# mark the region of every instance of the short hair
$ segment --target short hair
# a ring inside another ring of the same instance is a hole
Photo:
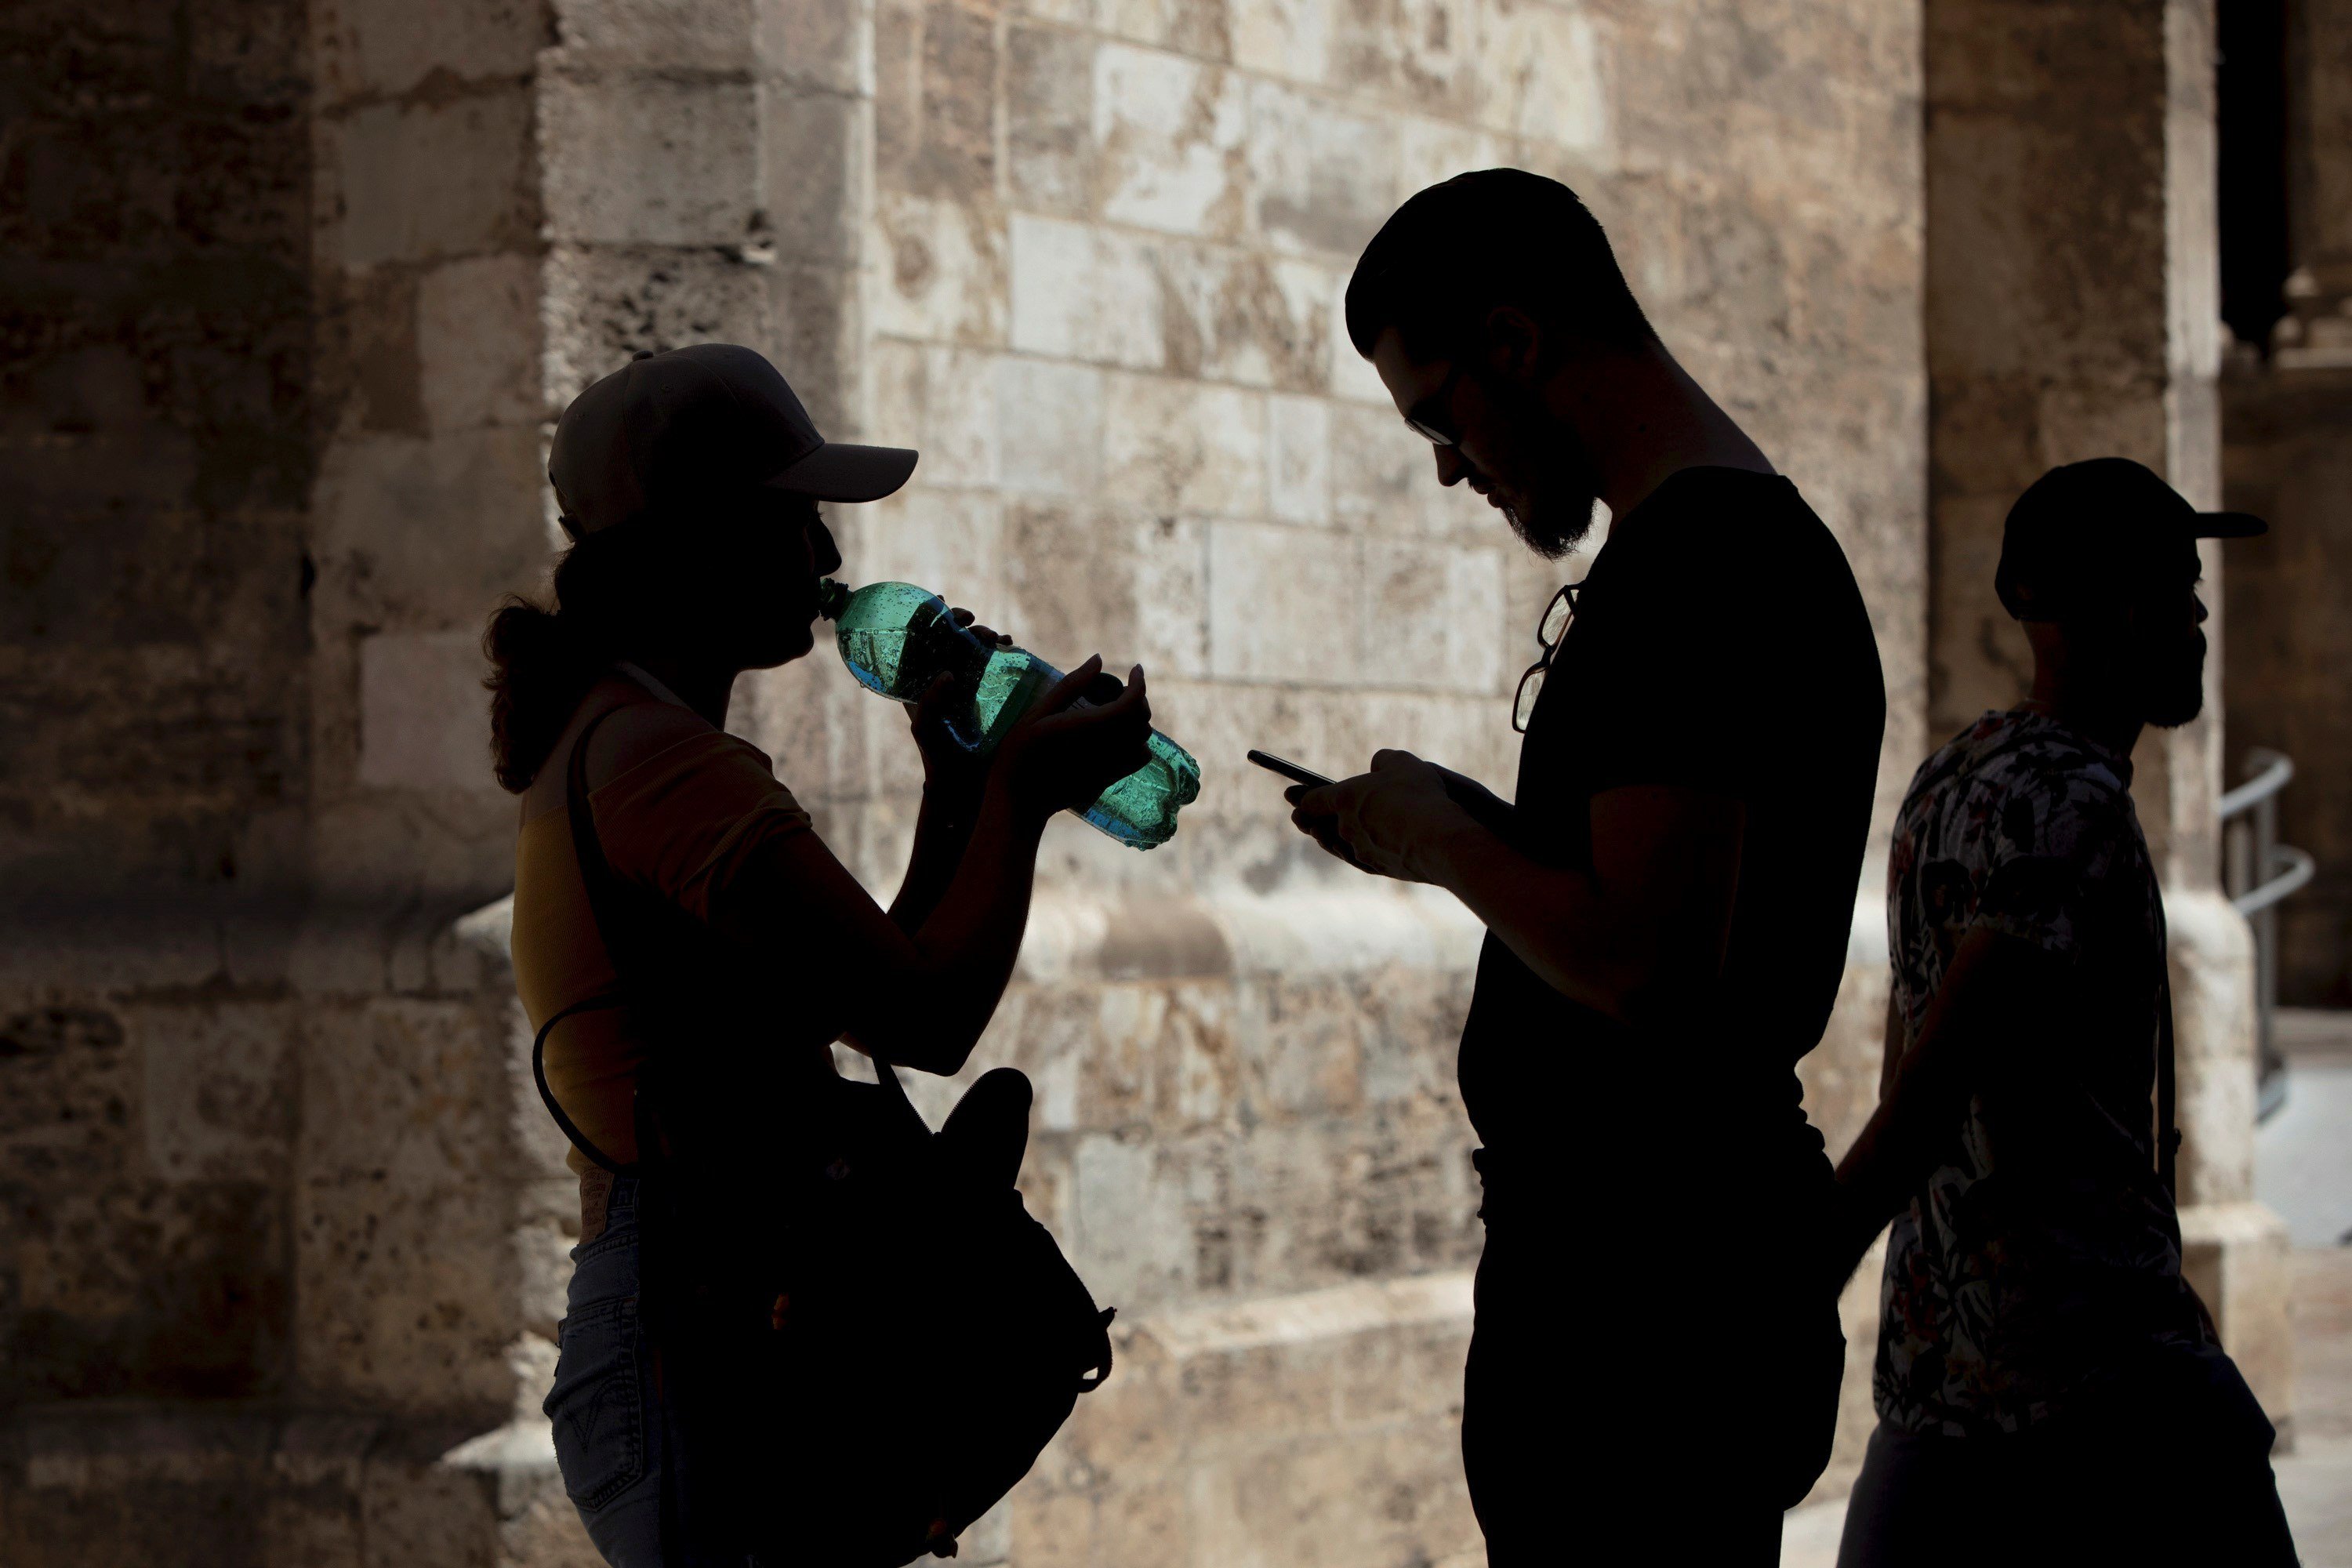
[[[1446,356],[1472,342],[1492,310],[1507,304],[1524,310],[1549,331],[1624,350],[1644,347],[1655,335],[1626,282],[1602,227],[1577,195],[1559,182],[1522,170],[1500,168],[1464,174],[1417,193],[1391,216],[1360,258],[1345,295],[1346,323],[1352,345],[1368,360],[1384,329],[1398,328],[1408,353],[1420,360]]]

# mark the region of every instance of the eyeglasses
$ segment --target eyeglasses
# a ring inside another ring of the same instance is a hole
[[[1436,390],[1418,402],[1403,416],[1411,428],[1437,447],[1454,446],[1460,437],[1451,431],[1449,413],[1452,395],[1464,373],[1464,365],[1457,361]]]
[[[1556,655],[1573,617],[1577,595],[1581,583],[1564,584],[1548,605],[1537,630],[1542,655],[1522,676],[1515,696],[1512,723],[1516,732],[1526,733],[1543,687],[1549,664]]]

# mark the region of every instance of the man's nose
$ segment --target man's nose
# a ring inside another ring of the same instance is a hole
[[[2200,626],[2208,621],[2210,613],[2200,595],[2192,595],[2192,604],[2194,607],[2195,623]]]
[[[1469,471],[1469,465],[1460,455],[1458,447],[1448,445],[1433,447],[1438,477],[1442,486],[1450,487],[1460,482]]]

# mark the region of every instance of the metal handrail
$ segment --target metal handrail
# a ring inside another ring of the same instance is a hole
[[[2276,874],[2246,894],[2231,900],[2238,911],[2250,919],[2284,900],[2313,880],[2316,870],[2315,858],[2308,852],[2288,846],[2273,844],[2271,847],[2271,868]]]
[[[2309,853],[2277,841],[2277,797],[2295,774],[2293,761],[2283,753],[2256,748],[2247,753],[2246,764],[2252,776],[2221,797],[2216,809],[2224,831],[2225,877],[2234,908],[2251,922],[2255,939],[2258,1066],[2258,1119],[2266,1120],[2284,1103],[2287,1085],[2284,1061],[2273,1038],[2278,961],[2275,905],[2313,880],[2317,866]]]
[[[2259,769],[2252,777],[2221,796],[2217,804],[2217,815],[2224,821],[2243,812],[2265,799],[2277,795],[2293,778],[2295,771],[2292,759],[2282,753],[2257,748],[2249,751],[2245,761],[2250,769]]]

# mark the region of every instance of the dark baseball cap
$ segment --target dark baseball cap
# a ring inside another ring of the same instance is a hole
[[[2021,494],[2008,514],[1995,584],[2004,607],[2018,619],[2051,619],[2111,593],[2156,561],[2160,545],[2205,538],[2242,538],[2264,534],[2268,524],[2252,514],[2230,511],[2200,512],[2153,471],[2129,458],[2105,458],[2061,466],[2042,476]]]
[[[564,527],[575,540],[608,531],[649,513],[672,511],[750,488],[765,488],[829,501],[870,501],[889,495],[906,483],[919,458],[912,449],[825,442],[780,372],[758,352],[738,344],[703,343],[639,356],[575,396],[556,424],[548,474],[562,509]]]

